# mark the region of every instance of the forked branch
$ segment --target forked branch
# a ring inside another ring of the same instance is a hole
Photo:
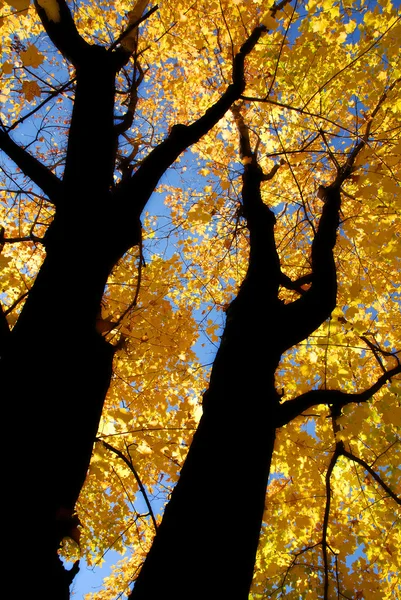
[[[131,204],[134,191],[137,198],[137,204],[133,208],[136,217],[141,213],[150,195],[162,175],[166,170],[178,157],[183,151],[196,142],[216,125],[230,108],[239,98],[245,88],[245,76],[244,72],[245,60],[256,45],[261,37],[268,29],[262,25],[255,28],[234,58],[233,65],[233,77],[232,82],[218,100],[198,119],[190,125],[177,124],[173,126],[167,138],[160,144],[142,161],[141,165],[131,178],[123,182],[117,187],[116,194],[119,200],[128,200]]]

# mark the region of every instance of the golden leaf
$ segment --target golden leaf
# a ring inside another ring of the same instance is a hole
[[[29,102],[33,100],[34,100],[35,97],[40,97],[41,95],[41,90],[37,82],[35,81],[27,80],[23,82],[22,87],[22,91],[25,97]]]
[[[20,57],[25,67],[31,67],[36,68],[44,61],[44,57],[38,50],[35,45],[32,44],[28,46],[27,50],[20,53]]]

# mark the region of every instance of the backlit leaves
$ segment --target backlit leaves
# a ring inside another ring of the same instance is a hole
[[[128,67],[117,76],[116,124],[132,104],[129,82],[133,72],[146,74],[138,92],[133,123],[119,138],[119,160],[114,182],[122,178],[125,158],[135,168],[176,123],[190,124],[214,103],[231,78],[233,56],[253,26],[263,22],[269,30],[246,61],[246,91],[239,105],[264,172],[281,163],[275,177],[263,185],[264,200],[276,213],[276,240],[283,272],[294,280],[310,272],[310,245],[323,207],[318,187],[332,182],[335,172],[370,127],[366,147],[359,153],[352,176],[344,183],[341,222],[335,253],[338,276],[337,306],[330,320],[282,357],[275,384],[285,402],[313,388],[357,392],[367,388],[386,370],[394,367],[401,344],[400,267],[401,96],[399,43],[401,28],[396,2],[290,2],[273,19],[262,2],[160,2],[158,10],[123,42],[136,50]],[[82,526],[81,554],[94,565],[110,547],[126,554],[95,599],[115,598],[136,575],[151,544],[154,527],[133,469],[141,480],[158,519],[181,467],[201,414],[201,401],[225,316],[225,310],[245,275],[249,244],[240,209],[242,163],[238,151],[238,136],[233,116],[229,112],[218,125],[176,163],[158,189],[143,219],[143,244],[125,255],[109,277],[97,329],[116,346],[113,376],[88,477],[78,505]],[[378,473],[394,492],[400,494],[400,387],[396,377],[367,403],[348,405],[334,421],[327,407],[316,406],[278,432],[252,593],[252,598],[323,598],[323,548],[326,543],[332,597],[388,599],[396,597],[400,583],[399,507],[362,465],[339,455],[328,481],[327,473],[338,442]],[[32,5],[21,0],[2,4],[1,121],[21,144],[59,176],[63,173],[75,72],[49,44]],[[1,301],[10,325],[14,324],[44,256],[42,240],[54,212],[44,195],[7,160],[2,160],[1,213],[5,241],[1,256]],[[87,41],[108,47],[149,7],[147,2],[83,2],[74,14],[78,29]],[[57,2],[40,2],[51,19],[57,23]],[[300,293],[283,287],[279,294],[284,303],[299,297]],[[71,302],[79,302],[80,290],[70,281]],[[131,467],[104,445],[104,441],[125,456]],[[76,545],[65,546],[67,558],[78,554]],[[331,503],[327,523],[325,519],[329,486]],[[235,481],[226,498],[235,493]],[[74,245],[73,230],[67,243]]]

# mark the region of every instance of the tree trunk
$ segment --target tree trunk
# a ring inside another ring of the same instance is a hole
[[[85,478],[105,396],[110,382],[113,351],[95,330],[95,323],[109,267],[98,240],[87,239],[69,244],[56,242],[59,236],[55,235],[49,246],[47,255],[16,325],[11,333],[7,350],[1,361],[2,394],[7,424],[13,423],[19,451],[9,454],[7,462],[10,478],[14,481],[12,510],[14,523],[21,523],[22,515],[26,515],[22,530],[24,538],[35,550],[26,567],[36,574],[41,572],[45,578],[41,583],[41,598],[67,598],[69,581],[57,557],[57,550],[63,537],[70,534],[76,523],[73,518],[74,506]],[[58,586],[64,582],[67,586],[64,597]],[[21,545],[21,537],[17,536],[17,544]]]
[[[247,600],[250,588],[263,513],[265,496],[275,438],[274,411],[277,396],[275,392],[262,385],[256,394],[238,381],[235,371],[230,376],[238,382],[237,394],[213,398],[213,391],[208,390],[205,411],[193,440],[178,482],[169,501],[152,547],[132,592],[130,600],[154,600],[164,597],[179,600],[216,599]]]
[[[260,198],[260,178],[251,177],[242,198],[251,196],[258,207],[258,214],[251,235],[251,247],[248,271],[237,296],[228,308],[226,323],[220,346],[213,364],[209,388],[203,398],[204,413],[192,442],[179,479],[168,504],[151,549],[135,584],[130,600],[155,600],[165,596],[181,600],[215,599],[246,600],[249,593],[263,514],[266,490],[274,444],[279,398],[274,386],[274,377],[281,353],[279,346],[282,305],[277,296],[280,268],[273,235],[274,216]],[[248,218],[248,228],[252,219]]]

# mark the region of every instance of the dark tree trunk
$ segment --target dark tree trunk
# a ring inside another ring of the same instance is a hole
[[[14,573],[17,560],[24,577],[22,596],[34,595],[44,600],[68,600],[70,583],[78,568],[66,573],[57,554],[62,537],[75,534],[74,508],[87,471],[105,397],[112,373],[113,348],[96,332],[96,321],[106,280],[115,264],[140,238],[140,215],[163,173],[187,147],[201,139],[232,106],[240,137],[240,150],[246,164],[243,175],[242,212],[249,230],[250,254],[247,275],[229,309],[224,333],[213,367],[209,388],[204,396],[204,412],[155,540],[131,595],[131,600],[206,600],[247,600],[251,583],[276,432],[277,428],[316,403],[336,404],[338,411],[344,403],[365,399],[401,368],[388,371],[366,393],[352,395],[328,390],[313,390],[282,405],[275,388],[275,375],[282,353],[310,335],[331,313],[336,303],[336,271],[333,255],[340,210],[340,185],[351,173],[354,160],[368,138],[360,140],[332,185],[322,189],[323,211],[311,250],[311,273],[294,283],[282,272],[274,238],[275,215],[262,200],[261,184],[273,176],[278,166],[265,176],[250,145],[249,132],[235,103],[245,90],[244,62],[267,27],[256,27],[233,59],[233,81],[217,102],[190,126],[175,125],[167,138],[144,159],[133,175],[131,164],[117,185],[113,184],[118,135],[132,124],[134,114],[128,112],[116,128],[114,122],[115,75],[131,58],[116,42],[109,49],[89,45],[79,34],[65,0],[57,0],[61,18],[54,22],[36,0],[35,7],[53,44],[76,69],[76,90],[63,181],[17,144],[3,127],[0,131],[0,147],[41,190],[56,207],[55,218],[45,237],[47,255],[14,329],[10,332],[0,310],[0,376],[5,426],[14,440],[5,442],[4,469],[10,500],[2,516],[9,526],[5,539],[7,568]],[[279,288],[283,285],[299,292],[299,299],[286,305],[279,299]],[[286,4],[285,0],[271,9],[271,15]],[[305,291],[300,285],[307,282],[311,286]]]
[[[107,48],[89,45],[79,34],[65,0],[58,0],[60,19],[54,22],[37,1],[34,5],[53,44],[76,69],[76,91],[69,136],[64,176],[62,181],[12,139],[6,130],[0,129],[0,147],[35,184],[41,188],[56,208],[54,220],[45,237],[46,257],[15,327],[10,334],[2,312],[0,371],[5,422],[17,439],[18,452],[9,453],[6,463],[6,477],[12,491],[9,521],[12,526],[7,536],[12,546],[8,553],[12,567],[23,543],[32,546],[32,552],[24,558],[24,573],[28,581],[37,582],[42,599],[63,600],[69,597],[68,587],[77,569],[69,573],[63,569],[57,553],[62,538],[73,533],[76,523],[73,511],[86,475],[104,401],[111,377],[113,350],[96,331],[96,321],[105,284],[113,267],[124,253],[140,241],[140,215],[163,173],[187,147],[196,142],[217,123],[244,90],[244,60],[265,30],[264,26],[256,28],[234,58],[233,81],[219,100],[191,125],[173,127],[168,138],[150,153],[133,175],[114,185],[114,173],[118,135],[122,129],[114,126],[115,75],[131,57],[120,47]],[[133,114],[123,121],[131,124]],[[222,444],[216,432],[215,443]]]
[[[59,570],[56,552],[63,537],[70,534],[74,524],[73,516],[74,507],[84,480],[92,449],[92,440],[96,434],[105,395],[110,382],[113,350],[95,330],[95,318],[99,308],[107,271],[94,245],[74,243],[70,246],[55,244],[50,249],[17,323],[11,334],[8,347],[1,364],[2,395],[8,423],[16,423],[16,433],[20,450],[16,463],[10,456],[7,465],[11,470],[10,477],[20,472],[16,482],[15,522],[21,523],[21,515],[27,515],[22,527],[24,535],[39,551],[28,559],[34,572],[44,569],[47,574],[42,597],[59,597],[52,590],[63,570]],[[52,576],[52,563],[56,571]]]
[[[243,206],[250,233],[251,246],[248,272],[237,296],[228,308],[226,325],[213,366],[209,387],[204,396],[203,406],[204,412],[179,478],[150,551],[130,597],[131,600],[155,600],[163,596],[192,600],[229,598],[233,600],[245,600],[249,594],[263,513],[265,496],[274,444],[279,398],[274,386],[274,375],[281,355],[279,342],[281,305],[277,298],[280,270],[278,258],[274,243],[274,215],[260,199],[260,171],[256,168],[244,173]]]
[[[230,598],[234,600],[247,598],[252,576],[264,506],[264,500],[275,436],[275,430],[269,408],[269,399],[260,394],[252,409],[243,410],[233,397],[227,398],[228,404],[238,405],[216,414],[206,409],[192,443],[177,485],[167,506],[153,545],[130,598],[137,600],[154,600],[164,597],[178,599]],[[244,396],[241,403],[252,403],[250,396]]]

